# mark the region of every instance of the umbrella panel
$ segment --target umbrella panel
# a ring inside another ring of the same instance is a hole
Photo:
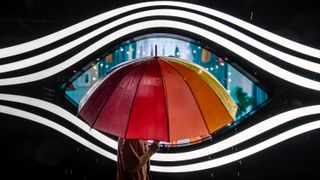
[[[190,88],[204,118],[206,125],[209,130],[210,134],[215,131],[223,127],[229,123],[233,120],[222,102],[219,98],[211,89],[201,77],[195,72],[191,70],[187,67],[173,61],[168,61],[184,78],[186,82]]]
[[[163,61],[159,61],[161,68],[163,78],[165,83],[165,87],[166,93],[169,124],[169,138],[170,142],[172,141],[199,136],[205,136],[209,135],[209,133],[204,122],[203,117],[191,91],[181,75],[170,65]]]
[[[95,86],[95,89],[91,89],[89,90],[93,92],[90,94],[86,94],[88,95],[82,98],[88,99],[87,100],[82,107],[80,107],[79,115],[92,127],[99,115],[102,109],[114,90],[118,85],[119,83],[127,73],[138,67],[142,62],[138,62],[138,63],[131,64],[123,67],[117,70],[116,73],[112,73],[105,77],[104,78],[98,86]]]
[[[141,78],[144,73],[148,67],[149,62],[140,65],[134,69],[124,76],[122,80],[120,81],[108,100],[105,104],[102,110],[93,127],[99,130],[110,133],[117,136],[125,137],[125,134],[132,106],[137,89]]]
[[[166,109],[166,104],[163,83],[159,65],[158,61],[152,61],[150,65],[144,74],[139,84],[133,105],[128,126],[127,129],[126,138],[151,139],[155,140],[168,141],[168,129]]]

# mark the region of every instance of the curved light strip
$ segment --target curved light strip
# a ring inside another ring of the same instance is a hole
[[[150,11],[142,12],[126,16],[126,17],[116,20],[101,27],[95,30],[64,45],[33,57],[28,58],[23,60],[17,61],[10,63],[2,65],[0,65],[0,73],[8,72],[28,67],[44,62],[65,52],[71,49],[92,38],[98,35],[115,27],[123,24],[130,21],[140,18],[150,16],[164,15],[166,12],[162,10],[157,10],[153,11]]]
[[[93,52],[115,40],[128,34],[141,30],[152,28],[171,28],[178,29],[195,33],[211,41],[219,44],[230,50],[252,63],[264,70],[278,77],[287,81],[307,88],[316,90],[320,92],[320,82],[315,81],[295,74],[281,68],[277,66],[272,64],[264,59],[245,49],[238,45],[224,38],[213,33],[195,26],[188,24],[180,22],[169,20],[152,20],[138,23],[123,28],[101,39],[72,57],[65,61],[59,64],[44,70],[34,73],[22,76],[12,78],[0,79],[0,86],[18,84],[30,82],[35,81],[49,77],[65,69],[78,62]]]
[[[207,25],[229,35],[265,52],[266,53],[276,57],[286,62],[294,65],[304,69],[312,71],[316,73],[320,73],[320,64],[305,60],[289,54],[282,52],[264,44],[236,30],[216,21],[200,15],[185,11],[180,10],[164,9],[159,10],[150,10],[129,15],[122,18],[114,21],[87,34],[75,40],[64,45],[49,51],[30,58],[2,65],[0,65],[0,73],[7,72],[31,66],[45,61],[65,52],[98,35],[110,29],[130,21],[141,18],[145,17],[158,16],[169,16],[183,18],[190,20],[197,20],[197,22]]]
[[[259,152],[272,146],[284,141],[288,139],[309,131],[315,130],[320,128],[320,120],[318,120],[313,122],[302,125],[301,125],[290,130],[284,132],[280,134],[262,142],[248,148],[235,153],[218,158],[198,163],[188,164],[189,165],[167,166],[158,166],[154,165],[150,167],[152,171],[169,173],[174,173],[191,172],[203,170],[221,166],[230,163],[244,158],[251,155]]]
[[[194,163],[186,165],[172,166],[161,166],[151,165],[151,171],[159,172],[172,173],[193,172],[212,168],[224,165],[246,157],[261,151],[272,146],[288,139],[309,131],[311,131],[320,128],[320,120],[318,120],[313,122],[305,124],[284,132],[280,134],[262,142],[248,148],[235,153],[231,154],[218,158],[198,163]],[[0,113],[2,113],[16,116],[21,118],[30,120],[54,129],[62,133],[80,143],[98,153],[112,160],[116,161],[117,157],[113,154],[93,144],[80,136],[60,125],[40,116],[21,110],[14,108],[0,105]]]
[[[59,31],[43,37],[36,39],[32,41],[20,44],[5,48],[0,49],[0,58],[3,58],[12,56],[20,54],[34,50],[55,42],[87,28],[103,21],[109,19],[113,17],[127,12],[133,10],[150,6],[157,6],[163,4],[163,2],[157,1],[159,2],[139,3],[130,5],[115,9],[102,14],[98,15],[86,20]]]
[[[117,9],[112,10],[89,19],[81,22],[70,27],[64,29],[57,32],[35,40],[25,43],[1,49],[0,50],[0,58],[8,57],[26,52],[45,46],[84,29],[98,23],[123,13],[140,8],[154,6],[166,6],[181,7],[195,11],[208,14],[208,15],[215,16],[219,18],[234,24],[240,27],[271,41],[294,51],[311,56],[318,58],[320,58],[320,50],[298,43],[275,34],[253,25],[249,23],[216,10],[212,9],[202,6],[183,2],[167,1],[155,1],[151,2],[139,3],[122,7]]]
[[[54,122],[42,117],[22,110],[14,108],[1,105],[0,106],[0,113],[2,113],[16,116],[25,119],[27,119],[46,126],[56,130],[69,137],[73,139],[83,145],[104,156],[115,161],[117,160],[117,156],[103,149],[83,138],[75,133],[64,127]]]
[[[310,106],[292,110],[276,115],[257,124],[237,134],[222,141],[206,147],[201,149],[186,152],[182,153],[157,153],[150,159],[156,161],[178,161],[189,160],[213,154],[239,144],[260,134],[280,125],[298,118],[310,115],[317,114],[320,112],[320,105],[313,105],[315,106]],[[64,109],[51,103],[41,100],[29,97],[16,95],[4,94],[0,94],[0,100],[15,102],[21,103],[33,106],[53,113],[67,120],[80,128],[101,142],[107,145],[116,150],[117,148],[117,142],[93,129],[88,130],[89,126],[75,116],[70,113]]]
[[[253,126],[236,134],[231,137],[219,142],[209,146],[196,150],[186,152],[182,153],[158,153],[154,155],[151,159],[157,161],[180,161],[193,159],[202,157],[219,152],[228,148],[232,147],[250,139],[263,133],[271,129],[298,118],[319,113],[320,113],[320,105],[316,105],[314,106],[310,106],[292,110],[276,115]]]
[[[55,114],[65,119],[71,123],[78,127],[96,139],[114,149],[117,149],[117,142],[110,138],[104,135],[98,131],[94,129],[90,128],[90,126],[69,112],[58,106],[54,104],[38,99],[24,96],[16,95],[4,94],[0,94],[0,100],[14,102],[25,104],[46,110]]]

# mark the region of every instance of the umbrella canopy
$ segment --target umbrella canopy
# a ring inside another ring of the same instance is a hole
[[[92,128],[124,138],[133,139],[160,140],[160,141],[173,142],[184,139],[198,139],[202,137],[207,137],[212,133],[233,121],[237,110],[237,106],[233,100],[220,83],[208,72],[203,68],[197,65],[187,61],[179,59],[166,57],[152,57],[143,59],[131,61],[120,65],[112,70],[109,74],[99,80],[87,93],[81,100],[79,110],[79,114]]]

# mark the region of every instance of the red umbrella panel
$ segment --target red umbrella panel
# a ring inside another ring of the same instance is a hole
[[[237,106],[230,96],[223,87],[211,74],[201,67],[193,63],[175,58],[161,57],[153,57],[148,59],[136,60],[121,65],[116,68],[91,88],[81,101],[79,110],[79,114],[91,127],[110,134],[124,138],[133,139],[159,140],[173,143],[180,140],[187,139],[193,141],[204,137],[208,137],[212,133],[232,122],[236,114]]]

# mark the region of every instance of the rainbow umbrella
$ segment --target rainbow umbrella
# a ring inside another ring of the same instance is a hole
[[[233,100],[223,87],[210,73],[200,66],[184,60],[166,57],[151,57],[138,60],[130,61],[115,68],[92,87],[82,99],[80,103],[79,114],[92,128],[124,138],[131,139],[159,140],[169,142],[175,142],[185,139],[195,140],[203,137],[207,137],[214,132],[232,122],[235,117],[237,106]]]

